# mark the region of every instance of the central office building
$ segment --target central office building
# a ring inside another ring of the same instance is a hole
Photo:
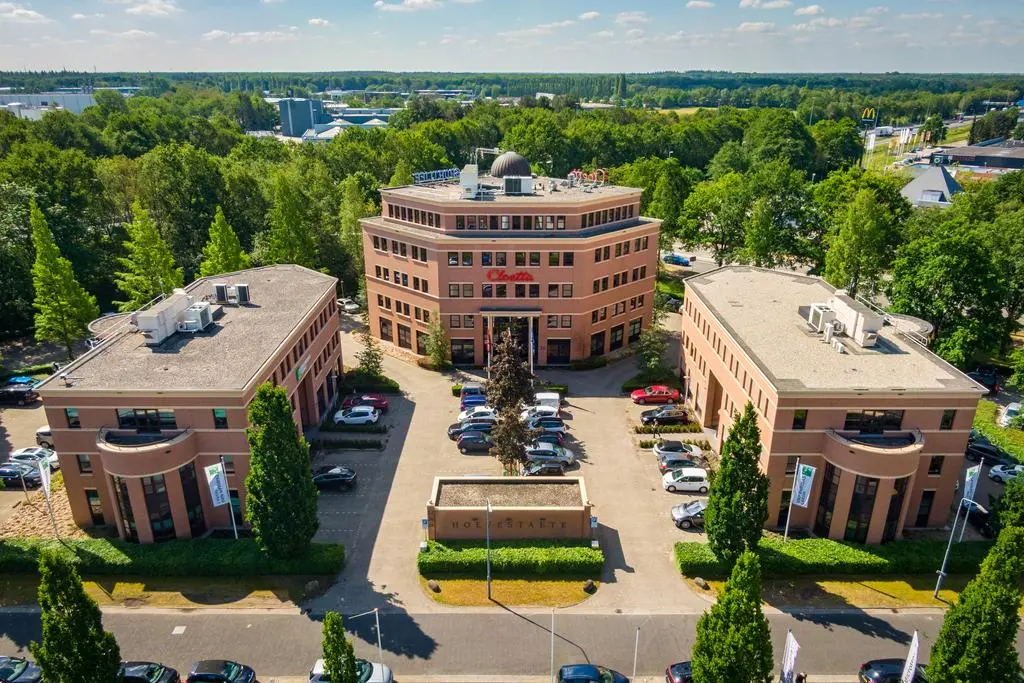
[[[487,365],[490,343],[504,328],[514,329],[534,366],[558,365],[610,353],[636,342],[651,322],[658,258],[659,220],[640,217],[641,190],[606,184],[603,173],[573,174],[567,179],[533,177],[529,161],[512,151],[495,158],[488,174],[480,174],[477,165],[469,165],[449,180],[381,189],[382,215],[363,220],[369,325],[373,335],[418,355],[427,355],[427,328],[437,316],[450,337],[452,362],[467,365]]]

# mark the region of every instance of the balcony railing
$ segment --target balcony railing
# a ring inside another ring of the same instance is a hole
[[[168,430],[149,432],[142,432],[132,429],[123,429],[116,427],[104,427],[100,431],[98,436],[100,440],[114,446],[131,448],[149,446],[174,440],[188,431],[183,429]]]
[[[838,441],[852,446],[880,451],[888,451],[894,453],[898,453],[920,448],[924,440],[922,432],[918,429],[913,429],[896,431],[879,434],[869,434],[847,431],[841,431],[832,429],[826,430],[827,434]]]

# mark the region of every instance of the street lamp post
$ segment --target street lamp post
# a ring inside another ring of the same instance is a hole
[[[947,576],[948,561],[952,544],[960,514],[960,510],[964,507],[964,503],[969,500],[967,497],[962,497],[958,503],[956,512],[950,533],[948,544],[945,552],[941,569],[937,571],[938,577],[933,597],[938,598],[944,578]],[[976,507],[983,512],[988,512],[984,507],[971,501],[971,506]],[[965,514],[964,526],[968,522]]]
[[[491,580],[492,576],[491,563],[490,523],[491,506],[489,498],[486,501],[485,516],[486,560],[486,571],[487,597],[489,601],[492,600],[492,593]]]

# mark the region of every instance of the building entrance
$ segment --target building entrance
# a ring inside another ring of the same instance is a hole
[[[520,351],[520,359],[529,362],[531,373],[538,360],[538,350],[539,316],[505,316],[499,315],[489,316],[485,314],[483,318],[485,340],[487,341],[488,364],[493,345],[499,342],[502,336],[508,330],[518,343]]]

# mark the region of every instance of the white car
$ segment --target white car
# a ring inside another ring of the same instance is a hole
[[[340,309],[347,313],[357,313],[360,309],[359,305],[353,299],[347,298],[342,298],[337,300],[337,303]]]
[[[994,481],[998,483],[1004,483],[1008,481],[1024,474],[1024,465],[996,465],[991,468],[988,476]]]
[[[545,442],[540,442],[526,448],[526,458],[529,463],[539,463],[556,462],[566,467],[571,466],[576,462],[575,454],[570,450],[560,446]]]
[[[521,412],[521,419],[526,420],[530,420],[536,417],[558,417],[559,413],[559,408],[548,405],[534,405],[528,407]]]
[[[484,419],[493,418],[494,422],[498,420],[498,415],[494,408],[484,405],[472,406],[460,412],[458,416],[458,421],[461,422],[468,419]]]
[[[36,439],[37,445],[51,449],[53,448],[53,437],[51,429],[48,425],[44,425],[36,430]]]
[[[709,484],[706,470],[702,468],[682,468],[666,472],[663,476],[663,488],[669,492],[681,492],[705,494],[709,491]]]
[[[693,444],[675,440],[663,440],[655,444],[653,451],[657,458],[661,458],[673,456],[678,456],[697,460],[702,457],[702,449]]]
[[[1022,406],[1020,402],[1013,402],[1004,407],[1000,414],[998,421],[998,424],[1003,427],[1009,427],[1016,417],[1021,414]]]
[[[381,663],[374,663],[357,658],[355,662],[356,668],[356,680],[362,683],[393,683],[394,679],[392,672],[389,667]],[[325,673],[324,659],[318,659],[309,673],[309,683],[326,683],[330,680]]]
[[[334,416],[334,424],[359,425],[375,424],[379,418],[379,412],[371,406],[356,406],[336,412]]]
[[[40,462],[44,462],[53,470],[59,469],[59,464],[57,456],[55,452],[47,448],[39,447],[30,447],[14,450],[7,459],[10,461],[17,462],[37,467]]]

